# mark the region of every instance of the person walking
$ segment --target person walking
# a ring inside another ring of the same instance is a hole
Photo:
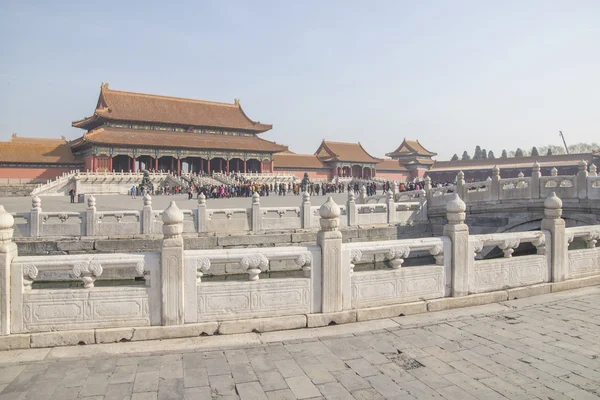
[[[70,189],[69,193],[70,197],[70,201],[71,203],[75,203],[75,197],[76,193],[74,188]]]

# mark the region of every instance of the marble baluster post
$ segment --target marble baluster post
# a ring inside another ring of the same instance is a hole
[[[302,195],[301,216],[301,225],[303,229],[311,229],[311,224],[312,219],[311,206],[310,197],[309,193],[305,191]]]
[[[17,257],[18,253],[17,245],[12,241],[14,232],[14,219],[12,215],[6,211],[2,205],[0,205],[0,336],[5,335],[9,335],[11,331],[11,266],[13,259]]]
[[[32,197],[32,208],[30,213],[29,226],[29,233],[30,237],[40,237],[41,219],[41,215],[42,211],[41,204],[41,200],[38,196]]]
[[[577,191],[579,199],[587,199],[587,180],[588,174],[587,167],[587,163],[585,160],[581,160],[578,165],[579,170],[576,178],[577,182]]]
[[[465,223],[466,215],[466,205],[456,193],[453,199],[446,205],[447,217],[448,222],[443,229],[443,235],[449,237],[452,243],[452,255],[451,264],[452,284],[451,293],[452,297],[457,297],[469,295],[469,273],[471,261],[468,257],[472,257],[473,252],[469,248],[469,231],[468,227]]]
[[[344,271],[342,259],[342,233],[338,230],[339,224],[339,218],[341,213],[340,208],[333,200],[331,195],[324,204],[319,208],[321,230],[317,233],[317,244],[321,247],[322,289],[322,313],[338,312],[342,311],[343,307],[344,285],[344,273],[349,273],[349,271]]]
[[[162,242],[161,255],[161,271],[160,275],[161,299],[162,306],[161,313],[161,323],[163,326],[174,325],[182,325],[184,322],[184,284],[185,280],[184,273],[184,254],[182,233],[184,216],[182,211],[177,206],[175,202],[171,201],[169,207],[163,212],[162,217],[163,225],[162,229],[164,237]]]
[[[565,227],[565,221],[561,218],[562,214],[562,200],[556,196],[555,192],[553,192],[544,202],[544,217],[541,223],[541,229],[550,231],[551,237],[550,243],[551,253],[551,282],[559,282],[568,279],[568,244],[566,240]]]

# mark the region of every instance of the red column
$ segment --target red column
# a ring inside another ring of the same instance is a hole
[[[222,172],[223,170],[223,160],[221,157],[219,160],[219,172]]]
[[[92,172],[96,172],[97,166],[97,164],[96,155],[93,155],[92,158]]]
[[[229,160],[226,160],[226,172],[228,175],[229,171]]]
[[[158,168],[158,163],[159,159],[157,156],[155,159],[155,170],[158,170],[159,166]]]
[[[177,163],[177,172],[179,176],[181,173],[181,160],[178,156]]]
[[[263,161],[261,160],[259,164],[259,172],[262,173],[263,171]]]
[[[210,167],[210,159],[207,159],[207,172],[209,175],[211,170]]]
[[[243,172],[245,173],[247,172],[246,167],[246,161],[244,158],[243,165]]]
[[[137,172],[136,159],[135,155],[134,157],[133,155],[133,166],[132,170],[133,172]]]
[[[108,168],[109,172],[112,172],[113,170],[113,156],[111,156],[113,155],[109,156],[109,163]]]

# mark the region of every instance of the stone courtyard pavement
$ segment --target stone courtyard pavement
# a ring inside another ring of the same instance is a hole
[[[126,195],[95,195],[97,211],[140,210],[143,206],[143,198],[139,195],[135,200]],[[69,196],[41,196],[43,211],[85,211],[88,203],[79,203],[71,204]],[[180,209],[194,209],[199,205],[196,197],[189,201],[186,193],[180,195],[160,195],[152,196],[152,207],[157,210],[166,209],[171,201],[175,201]],[[271,195],[261,197],[260,201],[262,207],[299,207],[302,202],[302,196],[289,194],[285,196],[279,196],[271,193]],[[206,204],[208,209],[241,208],[251,208],[252,199],[247,197],[220,199],[207,199]],[[10,212],[25,212],[31,210],[31,197],[0,197],[0,205]],[[328,196],[331,195],[337,204],[344,204],[347,200],[347,193],[336,193],[325,196],[312,196],[310,200],[313,206],[320,206],[326,201]]]
[[[162,399],[353,399],[578,399],[600,399],[600,286],[489,305],[352,324],[291,331],[167,340],[10,351],[0,353],[0,399]]]

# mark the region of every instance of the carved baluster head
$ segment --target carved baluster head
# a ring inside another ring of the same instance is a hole
[[[8,243],[12,241],[13,236],[14,232],[14,217],[9,213],[5,210],[4,206],[0,205],[0,244]]]
[[[308,192],[306,191],[304,191],[302,195],[302,199],[303,203],[310,203],[310,196]]]
[[[463,224],[466,218],[466,205],[462,199],[457,194],[453,194],[453,198],[446,206],[448,224],[454,225]]]
[[[183,231],[183,227],[184,215],[182,211],[176,205],[175,201],[171,201],[169,207],[163,212],[162,217],[163,225],[162,230],[165,238],[173,238],[180,237]]]
[[[587,165],[588,165],[586,161],[585,160],[581,160],[578,164],[578,172],[581,173],[587,173]]]
[[[551,176],[558,176],[558,171],[554,166],[551,170]]]
[[[143,198],[143,202],[144,206],[146,206],[150,207],[152,204],[152,197],[147,193],[146,193]]]
[[[36,196],[32,198],[32,211],[41,211],[41,199],[37,196]]]
[[[499,180],[500,176],[500,170],[498,166],[496,164],[492,169],[492,177],[493,179],[497,177]]]
[[[396,182],[394,181],[391,186],[392,188],[392,193],[394,194],[398,193],[398,186]]]
[[[252,204],[260,204],[260,196],[257,191],[252,196]]]
[[[426,176],[425,179],[425,185],[424,189],[426,190],[430,190],[432,187],[432,182],[430,177],[428,176]]]
[[[348,193],[348,202],[353,203],[355,202],[355,195],[353,191],[351,190],[349,190]]]
[[[562,200],[557,196],[555,192],[552,192],[550,196],[544,200],[544,210],[545,218],[552,219],[559,219],[562,215]]]
[[[524,178],[524,175],[522,171],[518,173],[518,178]]]
[[[459,171],[456,178],[457,182],[458,185],[466,183],[464,179],[465,175],[463,171]]]
[[[332,197],[330,195],[327,200],[319,209],[320,221],[321,229],[327,231],[332,231],[336,230],[339,226],[339,219],[341,212],[340,207],[334,202]]]
[[[92,195],[90,195],[87,199],[88,210],[89,209],[95,209],[96,207],[96,200],[94,196]]]
[[[201,193],[198,196],[198,205],[201,206],[206,204],[206,197],[203,192],[199,192]]]
[[[595,164],[591,164],[589,167],[589,176],[597,176],[597,168]]]
[[[541,176],[541,168],[539,162],[535,161],[532,168],[532,176],[537,176],[537,177]]]

